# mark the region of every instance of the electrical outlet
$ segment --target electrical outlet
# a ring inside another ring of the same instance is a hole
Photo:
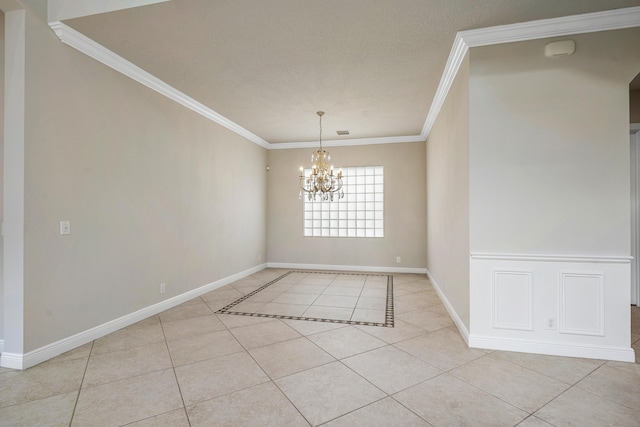
[[[164,294],[166,291],[165,283],[161,283],[160,286],[160,294]]]
[[[556,328],[556,318],[553,316],[549,316],[545,318],[545,325],[546,329],[553,330],[557,329]]]
[[[60,235],[66,235],[70,234],[70,221],[60,221]]]
[[[401,258],[399,255],[396,259],[396,263],[399,263],[397,264],[401,263]]]

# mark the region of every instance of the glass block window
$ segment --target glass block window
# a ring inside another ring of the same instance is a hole
[[[303,236],[308,237],[384,237],[384,171],[383,166],[369,166],[365,167],[342,167],[344,198],[331,201],[310,201],[303,197]],[[305,176],[310,173],[310,168],[305,171]]]

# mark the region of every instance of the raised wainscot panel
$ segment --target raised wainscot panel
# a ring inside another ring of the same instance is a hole
[[[604,272],[560,272],[559,283],[559,333],[564,334],[599,336],[605,336],[604,325],[604,293],[605,289]]]
[[[533,331],[532,285],[532,272],[528,271],[509,271],[495,270],[493,273],[493,328],[518,330]]]

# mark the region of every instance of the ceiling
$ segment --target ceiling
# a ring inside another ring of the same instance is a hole
[[[68,25],[270,143],[318,141],[317,110],[323,110],[323,139],[330,140],[420,135],[456,35],[459,31],[640,5],[639,0],[324,0],[172,0],[167,2],[63,21]],[[336,136],[337,130],[350,130],[350,136]]]

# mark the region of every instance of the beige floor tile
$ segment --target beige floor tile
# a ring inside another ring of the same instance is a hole
[[[496,357],[492,354],[468,363],[450,371],[451,374],[483,390],[488,393],[530,413],[534,412],[559,395],[567,389],[569,385],[520,366]]]
[[[301,284],[297,284],[290,288],[288,292],[297,293],[309,294],[318,295],[322,294],[327,287],[326,286],[318,285]]]
[[[269,303],[263,302],[255,302],[250,298],[237,304],[228,309],[231,311],[237,312],[252,313],[257,313],[261,312],[262,308]]]
[[[394,296],[394,309],[398,314],[409,312],[416,310],[426,309],[432,306],[441,304],[441,300],[435,292],[420,292],[418,293],[412,293],[400,296]]]
[[[334,420],[322,425],[322,427],[387,427],[392,426],[415,427],[428,427],[431,425],[425,421],[390,397],[378,401]]]
[[[323,319],[350,320],[353,313],[353,308],[332,307],[318,306],[310,306],[303,314],[304,317]]]
[[[256,302],[264,302],[266,303],[276,301],[283,293],[282,291],[274,290],[270,287],[264,290],[263,290],[248,298],[249,301]]]
[[[230,331],[243,346],[247,349],[251,349],[295,338],[300,337],[299,333],[281,321],[271,319],[271,322],[257,324],[231,329]]]
[[[278,280],[278,283],[296,283],[298,282],[309,275],[309,273],[301,272],[293,272],[290,274],[285,276]]]
[[[384,298],[386,299],[387,295],[387,291],[386,287],[382,287],[384,288],[364,288],[360,294],[361,297],[365,297]]]
[[[288,292],[294,285],[295,287],[296,282],[286,281],[283,279],[269,286],[268,290],[274,292]]]
[[[291,327],[304,336],[306,336],[318,333],[341,328],[349,326],[343,323],[321,322],[314,321],[292,320],[284,320],[282,321]]]
[[[392,397],[424,419],[435,426],[514,426],[529,414],[464,382],[448,374],[444,374],[400,392]]]
[[[233,287],[244,295],[247,295],[257,290],[265,284],[263,283],[259,283],[253,284],[245,283],[243,284],[233,285]]]
[[[180,320],[192,317],[196,317],[210,315],[212,314],[211,308],[200,298],[195,298],[184,303],[163,312],[158,315],[162,321],[173,321]]]
[[[355,327],[349,326],[349,327],[332,330],[308,336],[308,338],[337,359],[340,359],[362,353],[377,348],[385,346],[384,342],[363,332]]]
[[[272,318],[264,317],[258,317],[237,315],[217,314],[217,316],[228,329],[231,329],[260,323],[264,323],[269,322],[274,320]]]
[[[334,361],[336,359],[330,355],[307,339],[302,337],[274,344],[248,351],[251,355],[268,375],[273,379],[289,375]]]
[[[301,316],[307,309],[309,305],[291,304],[282,304],[273,302],[275,303],[267,303],[259,312],[261,313],[282,316]]]
[[[388,394],[393,394],[440,374],[442,371],[392,346],[386,346],[351,357],[342,360],[342,362],[373,384]]]
[[[146,345],[161,342],[165,340],[164,334],[158,316],[153,316],[149,318],[119,330],[94,341],[92,354],[101,354],[115,351],[128,349],[132,347]]]
[[[118,380],[167,369],[172,367],[171,359],[165,342],[136,347],[128,349],[102,354],[93,355],[89,360],[83,382],[82,387],[86,388]]]
[[[88,358],[91,352],[93,345],[93,341],[88,343],[74,349],[70,351],[64,353],[50,360],[52,362],[60,362],[69,360],[80,359],[84,359]]]
[[[386,286],[388,279],[387,275],[367,275],[366,278],[365,285],[369,287],[374,287],[377,285],[382,285]],[[396,279],[396,277],[401,278],[398,280],[402,281],[401,276],[396,275],[392,275],[394,276],[394,282]]]
[[[245,426],[250,427],[259,426],[263,427],[298,426],[303,427],[309,425],[287,398],[283,395],[274,384],[269,382],[196,404],[187,408],[192,427],[227,426],[240,427]]]
[[[211,314],[206,316],[193,317],[175,321],[163,321],[162,326],[166,340],[173,340],[185,338],[196,335],[225,330],[226,328],[218,318],[215,315]]]
[[[162,371],[117,381],[89,388],[83,389],[80,393],[73,419],[72,425],[83,426],[96,426],[121,425],[145,419],[152,416],[168,412],[182,407],[182,402],[174,374],[172,368]]]
[[[355,327],[387,343],[391,344],[427,333],[425,329],[419,327],[395,318],[394,323],[394,327],[358,326]]]
[[[234,287],[232,288],[251,286],[260,285],[264,284],[270,280],[271,280],[273,275],[267,272],[261,274],[257,274],[246,277],[236,281],[226,286]]]
[[[271,268],[267,268],[253,274],[250,276],[253,278],[270,281],[283,275],[291,270],[285,269]]]
[[[386,319],[386,310],[382,310],[360,309],[356,308],[353,312],[350,320],[357,322],[366,322],[385,323]]]
[[[74,391],[69,393],[54,396],[11,406],[0,408],[0,426],[5,427],[31,426],[46,427],[69,426],[74,409],[78,392]],[[11,391],[9,390],[3,390],[3,394]]]
[[[622,405],[617,404],[577,388],[573,387],[538,411],[533,415],[555,426],[599,427],[604,426],[629,427],[637,427],[640,413]]]
[[[359,297],[362,291],[361,288],[356,287],[352,287],[336,286],[331,285],[324,290],[322,294],[325,295],[349,296]]]
[[[495,351],[492,355],[501,359],[506,360],[568,384],[575,384],[604,363],[602,360],[585,359],[523,353]]]
[[[356,308],[361,309],[367,309],[382,310],[386,309],[387,301],[386,297],[380,297],[362,296],[357,300]]]
[[[236,300],[245,295],[235,289],[231,287],[226,286],[202,295],[201,299],[206,302],[212,302],[224,300]]]
[[[576,385],[576,387],[609,400],[629,407],[633,409],[640,410],[640,375],[630,375],[628,371],[620,370],[610,366],[604,365],[588,376]]]
[[[329,285],[336,278],[336,274],[319,274],[311,274],[299,281],[300,285],[305,285],[320,286],[325,287]]]
[[[462,339],[457,331],[451,327],[409,339],[393,344],[397,347],[443,370],[449,370],[473,360],[477,359],[486,355],[485,351],[478,349],[469,348]]]
[[[244,349],[230,332],[225,330],[202,335],[198,335],[179,340],[171,341],[167,343],[174,367],[214,358],[234,353],[243,351]]]
[[[273,302],[283,304],[291,304],[310,305],[319,297],[314,294],[309,294],[289,292],[283,292],[285,293],[280,293],[278,297],[273,300]]]
[[[351,287],[362,288],[364,285],[368,276],[352,275],[340,275],[331,282],[330,286],[341,287]]]
[[[346,308],[354,308],[359,298],[355,296],[335,295],[321,294],[313,303],[314,306],[339,307]]]
[[[527,418],[517,425],[517,427],[555,427],[550,424],[532,415]]]
[[[162,414],[139,421],[127,425],[127,427],[189,427],[190,425],[184,408],[179,409]]]
[[[399,319],[423,328],[429,331],[435,331],[452,325],[453,321],[448,314],[442,314],[441,311],[431,307],[427,309],[423,309],[396,314],[395,317]],[[395,304],[394,306],[394,312],[395,310]]]
[[[184,401],[187,406],[269,381],[269,378],[250,356],[245,351],[182,366],[174,368],[176,373]]]
[[[339,362],[334,362],[329,364],[321,366],[279,379],[275,381],[278,386],[309,422],[314,426],[333,419],[383,398],[386,395]]]
[[[640,378],[640,363],[619,362],[613,361],[608,361],[605,365],[621,370],[626,371],[629,375],[634,376]]]
[[[87,363],[87,359],[74,359],[60,362],[46,362],[23,371],[15,370],[0,374],[0,407],[4,407],[57,395],[79,391]]]

